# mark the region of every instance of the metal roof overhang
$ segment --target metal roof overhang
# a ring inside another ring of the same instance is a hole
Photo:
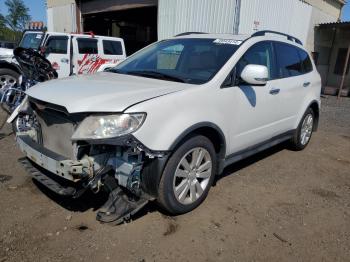
[[[323,29],[326,28],[334,28],[345,29],[349,29],[350,27],[350,22],[335,22],[333,23],[323,23],[318,25],[318,27]]]
[[[98,13],[105,12],[119,11],[124,10],[137,8],[148,7],[157,6],[158,4],[158,0],[103,0],[105,1],[97,0],[91,0],[87,1],[82,1],[81,4],[81,12],[83,15],[88,14]]]

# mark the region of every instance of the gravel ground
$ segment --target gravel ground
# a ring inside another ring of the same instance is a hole
[[[181,216],[169,217],[161,213],[157,207],[151,204],[130,223],[115,227],[99,224],[95,220],[96,211],[103,201],[90,193],[77,201],[71,201],[57,197],[33,182],[17,162],[22,155],[14,144],[14,137],[10,135],[0,140],[0,262],[15,261],[213,261],[349,261],[350,251],[350,98],[343,98],[339,103],[333,96],[322,99],[323,105],[319,131],[313,136],[309,146],[302,152],[289,151],[283,144],[227,168],[222,176],[211,190],[207,199],[201,206],[192,212]],[[10,130],[8,126],[2,132],[8,134]]]
[[[322,99],[322,104],[321,111],[322,117],[320,122],[320,126],[322,130],[330,132],[341,133],[345,135],[350,135],[350,98],[343,97],[338,100],[335,96],[324,96]]]

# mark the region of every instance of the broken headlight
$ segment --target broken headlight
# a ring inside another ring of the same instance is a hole
[[[89,116],[82,121],[73,135],[71,140],[80,140],[99,139],[103,139],[117,137],[131,133],[137,130],[143,123],[145,119],[146,115],[145,113],[134,113],[132,114],[103,115],[95,115]]]

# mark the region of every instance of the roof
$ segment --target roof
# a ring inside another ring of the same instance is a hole
[[[323,23],[319,24],[319,28],[350,28],[350,22],[334,22],[330,23]]]
[[[200,33],[190,32],[182,35],[178,35],[174,37],[179,38],[198,38],[217,39],[227,39],[238,40],[243,41],[250,37],[250,35],[234,34],[223,34],[205,33]]]
[[[226,40],[239,41],[241,42],[247,40],[248,38],[255,37],[259,37],[263,38],[267,40],[287,40],[292,42],[297,45],[303,46],[302,42],[298,39],[292,36],[278,32],[266,30],[262,30],[264,31],[259,31],[251,35],[239,34],[217,34],[213,33],[195,32],[188,32],[179,34],[173,37],[174,38],[188,38],[211,39]]]

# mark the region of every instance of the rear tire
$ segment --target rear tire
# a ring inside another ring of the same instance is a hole
[[[315,116],[314,111],[310,108],[308,108],[308,109],[304,114],[290,142],[291,146],[292,149],[296,151],[300,151],[304,149],[307,146],[311,139],[312,134],[314,129],[315,121]]]
[[[173,215],[186,213],[198,207],[204,200],[206,198],[215,177],[215,171],[217,166],[216,153],[212,142],[205,136],[198,135],[191,138],[186,141],[180,146],[176,150],[170,158],[163,172],[158,191],[158,204],[168,212]]]

